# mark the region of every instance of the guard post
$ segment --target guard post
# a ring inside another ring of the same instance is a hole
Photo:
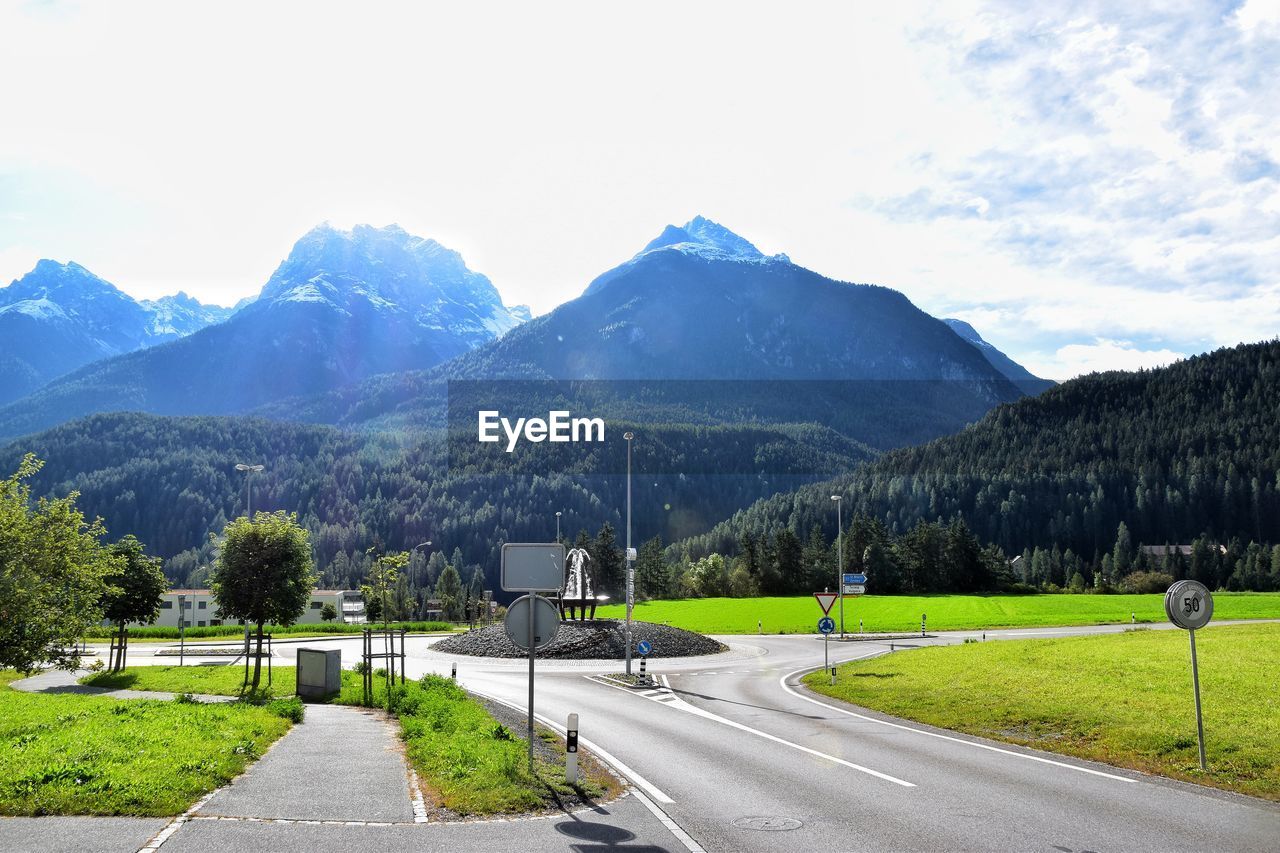
[[[578,777],[578,735],[579,715],[575,713],[569,713],[566,734],[566,782],[571,785],[576,784]]]

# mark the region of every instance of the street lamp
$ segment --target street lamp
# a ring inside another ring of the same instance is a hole
[[[239,463],[234,467],[238,471],[246,473],[247,512],[246,513],[248,518],[252,523],[251,498],[251,484],[252,474],[263,471],[265,466],[261,464],[250,464]]]
[[[627,676],[631,675],[632,669],[632,618],[634,583],[634,568],[632,559],[631,522],[631,451],[634,434],[628,430],[623,437],[627,444],[626,512],[627,516],[626,549],[626,584],[625,597],[626,601],[625,660],[625,669]]]
[[[429,547],[433,544],[431,540],[427,540],[418,544],[414,546],[410,549],[410,553],[425,548]],[[425,575],[425,569],[424,572]]]
[[[261,464],[251,464],[237,463],[235,469],[246,474],[246,516],[252,524],[251,500],[251,483],[253,474],[263,471],[265,466]],[[246,663],[246,679],[247,671],[250,637],[250,632],[247,620],[244,626],[244,643]]]
[[[837,544],[838,558],[838,574],[837,578],[839,593],[840,615],[840,637],[844,640],[844,613],[843,604],[844,594],[842,528],[842,518],[841,505],[842,495],[832,495],[831,500],[835,502],[837,510],[838,534]]]
[[[556,521],[556,541],[558,544],[561,540],[560,524],[562,513],[560,510],[555,513]]]

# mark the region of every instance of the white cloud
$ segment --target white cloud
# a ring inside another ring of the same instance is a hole
[[[1039,376],[1061,379],[1089,373],[1113,370],[1134,370],[1164,366],[1183,358],[1184,354],[1165,349],[1159,350],[1141,350],[1128,341],[1097,339],[1091,344],[1072,344],[1059,348],[1050,359],[1029,362],[1026,366]]]
[[[42,256],[76,260],[140,297],[184,290],[224,304],[258,289],[298,236],[317,223],[392,222],[457,248],[512,301],[543,311],[578,294],[592,277],[630,256],[667,223],[702,213],[827,275],[899,288],[932,314],[962,316],[1010,356],[1062,370],[1091,360],[1058,354],[1072,344],[1127,365],[1132,351],[1185,353],[1280,334],[1280,76],[1280,53],[1261,40],[1280,34],[1280,4],[1251,1],[1228,15],[1204,5],[948,3],[929,7],[819,3],[782,7],[766,2],[651,3],[644,12],[584,1],[552,6],[390,3],[356,6],[328,3],[0,5],[0,79],[22,81],[0,90],[0,208],[12,224],[0,231],[0,281],[20,275]]]

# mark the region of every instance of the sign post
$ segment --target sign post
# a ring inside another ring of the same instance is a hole
[[[507,543],[502,546],[500,576],[502,590],[529,593],[515,600],[508,609],[504,625],[508,637],[516,646],[528,649],[528,695],[527,726],[529,771],[533,773],[535,651],[553,640],[559,629],[560,619],[555,604],[537,594],[541,592],[553,593],[561,589],[564,581],[565,548],[561,542],[551,544],[529,543]]]
[[[830,675],[832,684],[834,684],[834,674],[831,670],[829,659],[829,641],[830,635],[835,629],[835,622],[830,616],[823,616],[818,623],[818,629],[824,636],[824,667]]]
[[[1164,604],[1166,613],[1173,624],[1189,632],[1195,710],[1198,738],[1199,761],[1201,770],[1207,770],[1195,640],[1195,631],[1206,626],[1212,617],[1213,601],[1210,592],[1203,584],[1193,580],[1182,580],[1173,584],[1166,593]]]

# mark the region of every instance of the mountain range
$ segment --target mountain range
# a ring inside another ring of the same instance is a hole
[[[87,511],[103,515],[112,531],[135,532],[167,559],[196,548],[236,510],[240,488],[227,460],[263,460],[261,507],[294,507],[316,534],[321,567],[342,555],[353,561],[374,533],[389,547],[430,536],[458,544],[471,562],[495,566],[497,542],[547,535],[545,506],[557,505],[586,525],[618,520],[625,428],[637,431],[636,465],[650,475],[636,485],[636,525],[670,539],[695,535],[757,499],[855,469],[885,451],[954,433],[998,406],[1020,399],[1031,376],[976,336],[963,336],[888,287],[835,281],[756,247],[722,226],[699,216],[681,226],[668,226],[632,257],[588,283],[580,295],[539,318],[504,304],[493,284],[440,244],[395,227],[317,228],[301,238],[255,299],[225,320],[169,342],[85,365],[0,410],[0,436],[29,435],[5,449],[5,459],[30,449],[48,460],[39,488],[78,488]],[[597,448],[542,445],[507,454],[476,444],[474,413],[480,402],[531,415],[556,404],[610,420],[610,441]]]
[[[156,300],[137,301],[78,264],[40,260],[33,270],[0,291],[0,403],[6,403],[29,394],[48,382],[89,363],[173,340],[229,318],[233,309],[205,305],[181,292]]]
[[[245,412],[264,403],[296,395],[317,394],[377,374],[430,367],[503,334],[521,321],[527,309],[507,309],[489,279],[468,269],[459,255],[434,241],[411,236],[396,225],[380,229],[362,225],[346,232],[323,224],[301,238],[255,299],[229,318],[168,343],[87,364],[0,411],[0,435],[15,436],[95,412],[139,410],[162,414],[220,414]]]

